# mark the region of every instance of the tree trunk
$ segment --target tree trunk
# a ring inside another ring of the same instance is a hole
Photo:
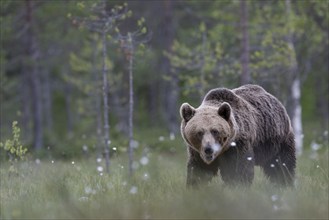
[[[38,73],[36,69],[32,69],[30,75],[29,83],[30,85],[32,97],[32,103],[33,125],[33,129],[34,135],[33,144],[36,150],[40,150],[42,148],[43,144],[43,138],[42,117],[42,105],[41,96],[40,81],[38,77]]]
[[[250,70],[249,69],[249,44],[248,25],[248,7],[247,3],[249,3],[245,0],[241,0],[240,3],[240,11],[241,9],[240,16],[240,23],[242,35],[241,44],[241,50],[242,48],[241,55],[241,66],[242,70],[241,77],[241,82],[240,80],[241,85],[247,84],[251,82]]]
[[[129,64],[128,68],[129,72],[129,121],[128,125],[129,129],[129,149],[128,153],[129,159],[129,176],[132,177],[133,173],[133,140],[133,112],[134,104],[133,95],[134,97],[133,88],[133,61],[134,51],[132,37],[130,33],[128,33],[129,53],[128,56]]]
[[[26,35],[27,39],[27,54],[30,60],[28,64],[27,68],[29,72],[29,79],[28,81],[31,92],[32,107],[33,129],[33,145],[36,150],[40,150],[43,145],[43,139],[42,116],[42,105],[41,88],[41,84],[37,64],[40,52],[39,54],[33,29],[33,20],[32,3],[30,0],[26,0],[26,11],[27,33]]]
[[[22,110],[22,138],[24,143],[31,141],[30,138],[32,135],[30,127],[31,119],[31,99],[30,101],[31,95],[28,82],[29,80],[29,73],[25,68],[22,72],[21,86],[20,88],[21,92]]]
[[[207,52],[207,34],[205,29],[202,34],[202,57],[200,75],[200,83],[198,91],[199,89],[200,102],[202,102],[204,96],[206,91],[206,77],[205,68]]]
[[[302,154],[303,146],[303,141],[302,118],[302,110],[300,101],[301,93],[300,77],[298,71],[298,66],[295,53],[295,50],[293,42],[293,34],[291,28],[291,4],[290,0],[285,0],[286,8],[286,12],[288,28],[287,41],[288,47],[290,51],[290,56],[289,58],[290,62],[291,86],[290,90],[289,97],[290,102],[289,103],[290,107],[288,107],[292,124],[293,129],[294,129],[296,145],[297,154],[300,155]]]
[[[148,103],[149,114],[151,123],[152,126],[160,124],[159,123],[159,116],[158,112],[159,106],[159,88],[160,84],[157,78],[153,78],[150,84],[149,83],[148,100],[149,100]]]
[[[110,149],[109,144],[110,146],[109,130],[110,132],[108,113],[109,115],[108,96],[108,90],[109,92],[108,84],[107,73],[108,71],[106,62],[107,58],[107,48],[106,33],[104,30],[102,34],[103,58],[103,104],[104,124],[103,122],[104,128],[104,148],[106,167],[106,172],[108,173],[111,171],[109,170],[110,164]]]
[[[45,123],[47,131],[47,132],[51,133],[52,131],[53,126],[52,107],[52,90],[50,80],[50,75],[49,70],[45,69],[44,70],[44,79],[43,94],[43,98],[45,118]]]
[[[70,82],[66,82],[64,86],[65,96],[65,103],[66,121],[66,125],[67,133],[68,137],[71,137],[73,133],[73,117],[71,105],[72,101],[72,86]],[[67,67],[64,67],[64,74],[66,74],[69,78],[70,72]]]
[[[99,73],[98,75],[97,65],[96,67],[97,61],[97,56],[98,52],[97,47],[97,39],[94,39],[93,45],[92,45],[94,52],[93,50],[93,54],[92,61],[93,59],[92,66],[92,72],[95,85],[94,93],[96,112],[96,126],[97,146],[96,144],[97,152],[97,156],[99,157],[101,156],[102,136],[102,123],[101,104],[101,90],[99,90],[100,82],[101,84],[101,78]]]
[[[165,56],[163,64],[163,73],[169,75],[171,79],[168,84],[165,98],[165,104],[168,128],[170,133],[174,134],[178,133],[179,128],[178,123],[178,94],[179,96],[178,78],[177,73],[171,71],[170,64],[169,60]],[[172,1],[167,0],[163,2],[164,4],[164,21],[163,32],[165,40],[164,42],[164,49],[167,51],[171,51],[171,47],[173,42],[174,37],[173,26],[173,10]]]

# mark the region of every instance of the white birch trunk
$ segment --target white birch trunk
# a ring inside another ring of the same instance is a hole
[[[128,33],[128,42],[129,52],[128,56],[129,62],[129,107],[129,133],[129,149],[128,153],[129,159],[129,172],[130,178],[133,174],[133,110],[134,106],[133,95],[133,60],[134,50],[133,46],[132,37],[130,33]]]
[[[110,155],[109,144],[110,146],[109,132],[110,130],[109,125],[108,112],[109,114],[108,97],[108,86],[107,71],[108,71],[106,63],[107,55],[106,35],[107,34],[104,30],[102,34],[103,52],[103,99],[104,127],[104,149],[105,155],[106,169],[107,174],[111,171],[109,170],[110,164]]]
[[[294,130],[295,136],[297,155],[301,156],[302,152],[303,146],[303,138],[302,119],[302,110],[300,102],[301,92],[300,84],[300,80],[297,76],[293,81],[291,89],[292,94],[292,98],[294,103],[293,115],[291,119],[292,122],[292,126]]]
[[[101,156],[102,148],[101,150],[102,142],[102,124],[101,105],[101,91],[99,88],[101,81],[101,76],[102,75],[98,74],[96,63],[97,63],[97,56],[98,52],[97,47],[97,39],[94,39],[92,47],[95,49],[93,49],[92,66],[92,70],[93,78],[95,82],[95,88],[94,93],[95,97],[96,117],[96,125],[97,129],[96,133],[97,137],[97,147],[96,145],[97,151],[97,156],[98,158]]]
[[[298,73],[298,63],[297,63],[295,50],[293,42],[293,35],[291,25],[291,4],[290,0],[285,0],[286,8],[287,20],[288,28],[287,43],[290,50],[290,71],[292,82],[292,86],[290,87],[291,103],[290,102],[291,108],[291,116],[290,114],[293,129],[295,134],[295,138],[297,155],[301,155],[303,147],[303,140],[302,117],[302,110],[300,101],[301,95],[301,88],[300,77]]]

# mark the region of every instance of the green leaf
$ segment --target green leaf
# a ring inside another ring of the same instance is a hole
[[[204,22],[202,22],[199,27],[200,32],[205,32],[206,31],[206,27]]]
[[[145,27],[143,27],[141,31],[142,34],[145,34],[147,32],[147,28]]]
[[[127,13],[127,17],[131,17],[133,13],[130,9]]]

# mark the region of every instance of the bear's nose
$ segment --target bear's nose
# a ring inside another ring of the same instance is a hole
[[[213,153],[213,149],[209,146],[205,147],[204,151],[206,155],[211,155]]]

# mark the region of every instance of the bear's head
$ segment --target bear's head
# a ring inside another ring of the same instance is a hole
[[[231,142],[235,135],[235,130],[233,126],[232,120],[234,120],[231,107],[228,103],[224,102],[218,107],[203,105],[196,109],[187,103],[182,104],[180,110],[180,114],[182,118],[181,132],[183,137],[187,143],[189,145],[200,154],[205,163],[209,164],[212,162],[222,153],[229,147]]]

